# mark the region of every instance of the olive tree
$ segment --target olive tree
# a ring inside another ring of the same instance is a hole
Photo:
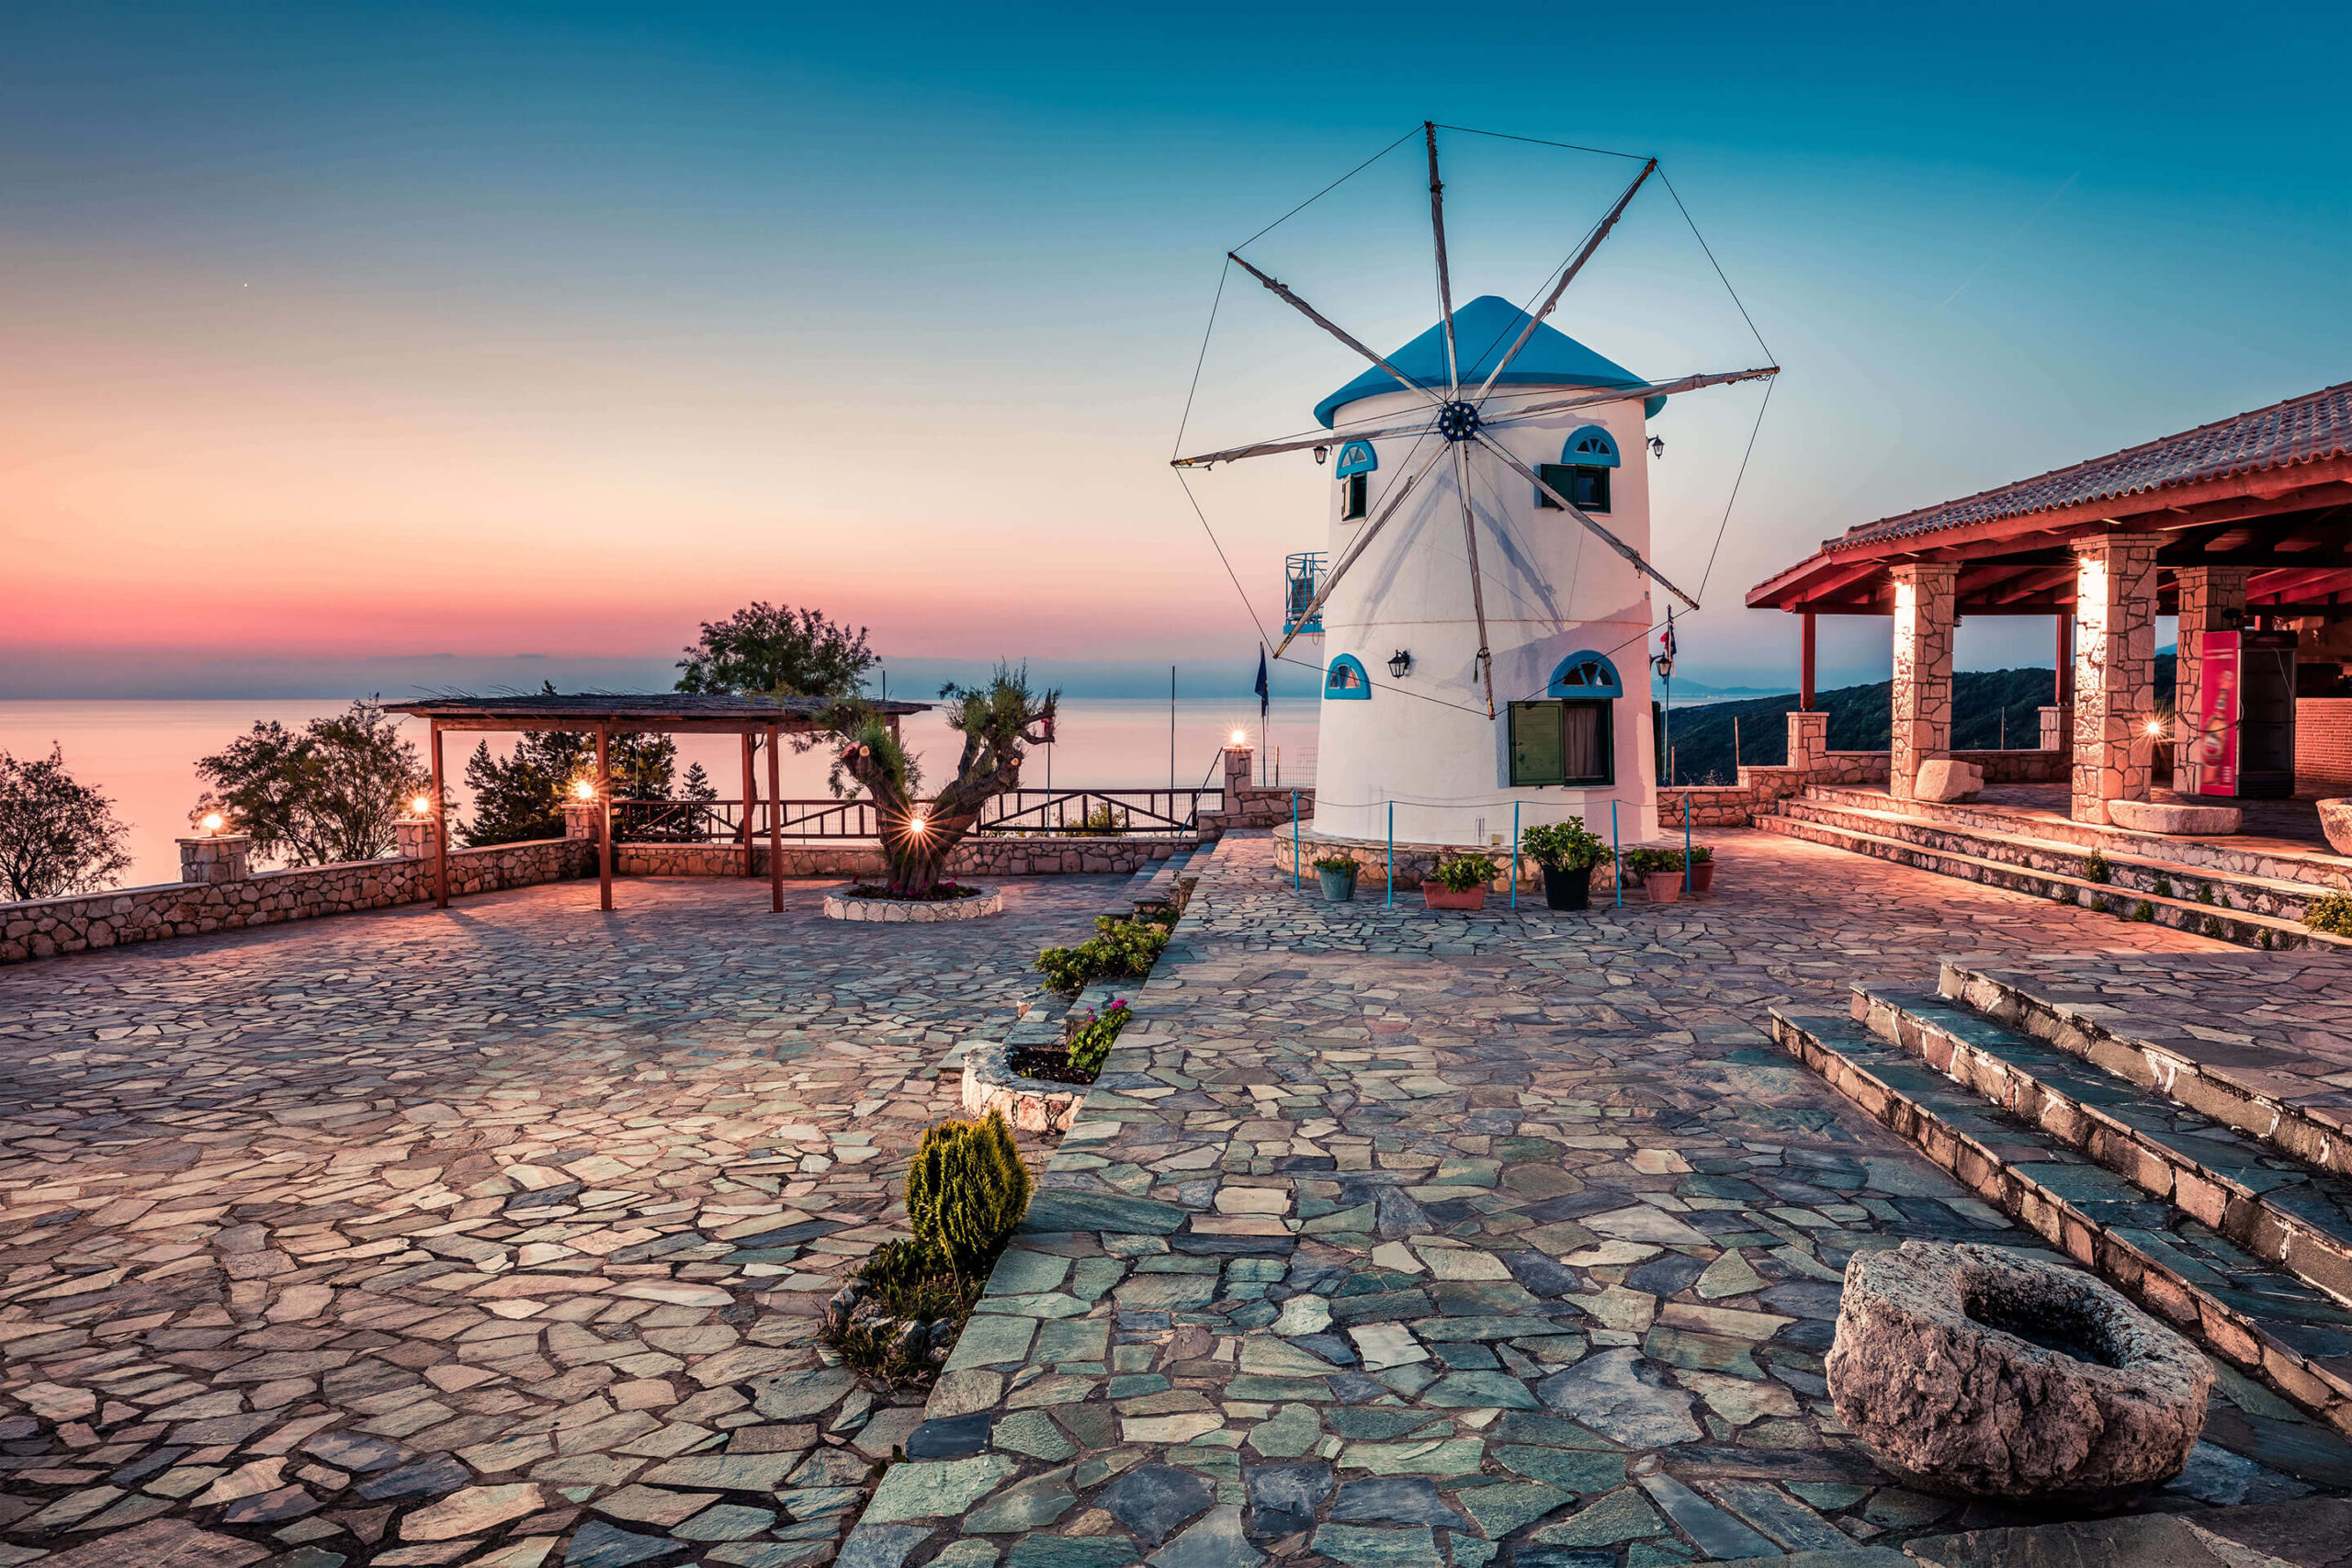
[[[0,890],[10,900],[29,900],[99,891],[112,886],[132,863],[123,845],[128,828],[116,817],[111,801],[100,792],[75,780],[66,769],[60,748],[54,742],[49,757],[17,758],[0,749]]]
[[[394,823],[410,799],[431,786],[415,744],[399,734],[399,721],[373,700],[362,700],[344,714],[313,719],[299,729],[265,720],[195,766],[209,786],[189,816],[192,823],[217,810],[238,831],[250,835],[257,854],[298,866],[380,858],[394,848]]]

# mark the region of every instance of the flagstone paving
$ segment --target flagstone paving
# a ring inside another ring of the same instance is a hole
[[[763,1568],[829,1559],[883,1459],[921,1414],[877,1399],[817,1346],[814,1319],[844,1269],[899,1227],[900,1178],[922,1128],[958,1110],[954,1055],[967,1038],[1001,1034],[1035,988],[1035,950],[1084,937],[1121,877],[1013,880],[1001,919],[907,928],[822,920],[817,885],[790,886],[780,919],[757,883],[630,879],[613,915],[597,912],[594,885],[556,885],[413,909],[61,959],[0,971],[0,1568],[54,1551],[67,1562],[481,1563],[501,1568],[695,1562]]]
[[[2141,973],[2222,945],[1773,836],[1718,833],[1718,894],[1679,906],[1435,916],[1417,908],[1320,905],[1272,871],[1266,840],[1228,836],[1204,868],[1195,898],[924,1413],[842,1553],[846,1565],[1040,1568],[1255,1568],[1270,1557],[1359,1568],[1631,1568],[1838,1548],[2022,1520],[2018,1512],[1922,1495],[1877,1471],[1838,1424],[1822,1380],[1844,1265],[1855,1252],[1918,1236],[2039,1246],[1849,1108],[1761,1036],[1768,1006],[1839,1009],[1853,980],[1931,986],[1939,955],[2118,954]],[[2184,1509],[2352,1489],[2352,1450],[2272,1394],[2222,1368],[2205,1438],[2185,1476],[2138,1507]]]

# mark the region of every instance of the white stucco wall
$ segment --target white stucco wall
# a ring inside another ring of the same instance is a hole
[[[1515,800],[1523,825],[1582,816],[1589,829],[1607,836],[1613,800],[1625,842],[1656,836],[1656,788],[1648,716],[1647,643],[1651,615],[1647,579],[1563,511],[1539,510],[1533,486],[1481,446],[1470,446],[1470,487],[1493,668],[1496,716],[1489,721],[1476,660],[1478,639],[1453,463],[1442,455],[1333,592],[1324,610],[1324,667],[1342,654],[1355,654],[1374,682],[1371,700],[1321,702],[1316,820],[1321,831],[1378,839],[1387,833],[1390,801],[1399,840],[1462,843],[1509,840]],[[1510,786],[1507,703],[1543,697],[1551,671],[1570,652],[1602,651],[1616,668],[1627,694],[1613,704],[1614,785],[1603,788]],[[1643,401],[1632,397],[1488,432],[1531,468],[1559,461],[1567,434],[1590,423],[1608,429],[1621,454],[1611,479],[1611,511],[1595,518],[1647,558],[1650,534]],[[1369,513],[1363,522],[1340,522],[1340,483],[1329,487],[1327,547],[1334,563],[1379,513],[1387,488],[1413,471],[1442,443],[1406,436],[1377,440]],[[1337,439],[1373,422],[1401,423],[1426,404],[1402,390],[1345,406]],[[1489,404],[1489,418],[1545,395],[1544,389],[1519,389]],[[1412,672],[1394,682],[1385,664],[1399,648],[1412,653]]]

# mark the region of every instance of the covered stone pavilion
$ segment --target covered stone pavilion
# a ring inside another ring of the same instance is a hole
[[[2109,823],[2108,802],[2149,800],[2159,715],[2153,682],[2156,616],[2179,615],[2177,710],[2199,712],[2199,633],[2244,627],[2298,631],[2300,659],[2333,653],[2352,633],[2352,382],[1957,500],[1859,525],[1749,592],[1747,604],[1804,616],[1802,706],[1814,707],[1816,615],[1883,615],[1894,619],[1893,729],[1889,795],[1912,799],[1920,764],[1951,753],[1952,630],[1963,615],[2054,616],[2057,707],[2072,711],[2057,739],[2071,750],[2070,817],[2084,823]]]
[[[446,776],[443,735],[448,731],[594,733],[596,746],[594,803],[598,812],[597,840],[601,908],[612,910],[614,864],[610,778],[610,746],[615,736],[636,733],[737,734],[741,739],[744,863],[749,873],[752,805],[757,801],[753,739],[764,736],[767,744],[768,829],[772,912],[783,912],[782,812],[773,807],[781,797],[780,740],[784,736],[818,734],[839,700],[822,697],[672,693],[565,695],[446,696],[384,705],[388,711],[425,719],[430,728],[435,904],[447,908],[449,901]],[[902,716],[929,710],[929,704],[870,700],[865,705],[882,716],[895,737]]]

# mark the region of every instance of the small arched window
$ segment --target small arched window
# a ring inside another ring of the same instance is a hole
[[[1581,511],[1597,513],[1611,512],[1611,470],[1620,466],[1620,455],[1612,435],[1600,425],[1587,425],[1572,433],[1564,444],[1560,463],[1544,465],[1539,472],[1544,484]],[[1559,509],[1552,497],[1539,490],[1537,499],[1539,508]]]
[[[1363,667],[1354,656],[1342,653],[1328,667],[1324,694],[1326,700],[1370,700],[1371,683]]]
[[[1587,650],[1573,653],[1557,664],[1549,681],[1546,694],[1548,697],[1577,699],[1615,698],[1623,695],[1622,682],[1612,663],[1600,653]]]

